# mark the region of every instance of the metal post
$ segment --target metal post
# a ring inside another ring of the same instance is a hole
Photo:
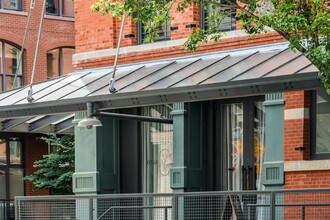
[[[165,220],[169,219],[168,218],[167,215],[168,217],[167,207],[165,207]]]
[[[91,197],[87,198],[89,199],[89,204],[88,208],[89,212],[89,220],[93,220],[93,198]]]
[[[275,194],[274,192],[270,192],[270,220],[275,220]]]
[[[173,220],[178,220],[178,197],[175,193],[173,196],[172,203],[172,214]]]
[[[302,220],[305,220],[305,207],[306,206],[302,205]]]

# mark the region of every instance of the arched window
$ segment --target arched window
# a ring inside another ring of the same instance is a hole
[[[0,72],[1,78],[0,91],[5,91],[13,88],[13,85],[16,72],[19,58],[20,50],[14,46],[0,40]],[[22,86],[22,69],[23,63],[21,63],[18,73],[16,81],[15,86],[16,87]]]
[[[74,53],[75,49],[73,48],[68,48],[64,47],[62,48],[58,48],[51,50],[47,52],[47,76],[48,78],[52,78],[67,74],[73,72],[74,69],[72,63],[72,57]]]

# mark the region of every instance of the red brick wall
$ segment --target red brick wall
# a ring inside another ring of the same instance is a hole
[[[74,47],[74,22],[68,20],[50,19],[48,15],[44,20],[43,27],[39,49],[38,58],[34,80],[36,82],[42,81],[47,79],[47,75],[46,52],[51,49],[58,47],[69,46]],[[23,12],[11,13],[0,12],[0,39],[7,41],[19,47],[22,46],[23,38],[27,22],[27,14],[29,11],[30,1],[23,1]],[[26,84],[30,83],[31,76],[34,56],[38,33],[41,11],[42,5],[42,1],[36,1],[32,16],[25,46],[24,63],[24,83]]]
[[[103,15],[91,12],[89,8],[94,1],[92,0],[75,0],[76,16],[76,21],[75,25],[76,31],[76,53],[86,52],[105,49],[111,49],[116,48],[118,39],[121,19],[114,19],[109,15]],[[183,49],[182,45],[169,48],[153,49],[146,51],[121,54],[118,61],[119,64],[136,62],[188,55],[198,53],[204,53],[222,50],[226,50],[279,42],[285,41],[281,36],[274,32],[256,36],[250,39],[246,37],[240,37],[225,39],[218,42],[211,42],[207,44],[203,44],[197,52],[189,52]],[[174,6],[171,12],[172,17],[171,24],[172,27],[176,27],[179,29],[171,31],[171,39],[180,39],[188,37],[195,28],[186,28],[186,25],[195,24],[198,28],[200,25],[200,11],[199,6],[193,6],[184,13],[176,12]],[[81,61],[76,61],[74,64],[76,69],[81,69],[106,66],[113,65],[115,56],[107,57],[88,59]],[[121,46],[123,47],[137,44],[137,27],[130,19],[126,19],[124,31],[124,35],[133,34],[133,38],[123,38]]]
[[[284,161],[307,160],[310,158],[310,122],[309,118],[301,118],[299,119],[289,119],[284,121]],[[285,110],[296,109],[302,109],[306,108],[309,109],[310,105],[310,93],[307,91],[298,91],[294,92],[287,92],[284,97],[285,101]],[[295,149],[297,147],[305,147],[306,150],[299,151]]]

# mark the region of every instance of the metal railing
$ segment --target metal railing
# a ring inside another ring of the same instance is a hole
[[[311,189],[308,190],[255,191],[221,192],[171,193],[173,194],[125,194],[103,195],[79,196],[59,196],[37,197],[18,197],[15,199],[16,213],[16,219],[20,220],[27,219],[68,219],[91,220],[98,219],[117,220],[122,219],[129,220],[144,219],[148,220],[161,219],[169,220],[186,219],[221,219],[228,220],[232,219],[243,220],[258,219],[262,220],[289,219],[328,219],[330,215],[330,189]]]
[[[0,198],[0,219],[3,220],[10,220],[15,219],[15,215],[14,200],[1,200]]]

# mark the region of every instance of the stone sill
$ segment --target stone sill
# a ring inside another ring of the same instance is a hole
[[[73,23],[74,19],[75,18],[71,17],[56,16],[54,15],[45,15],[45,18],[48,19],[56,20],[67,21],[72,21]]]
[[[0,13],[15,15],[24,16],[28,16],[28,13],[26,12],[20,11],[10,10],[4,9],[0,9]]]
[[[328,170],[330,170],[330,160],[307,160],[305,161],[288,161],[284,162],[284,172],[288,172],[307,171]]]
[[[142,52],[151,50],[169,48],[178,46],[182,46],[183,44],[187,39],[188,38],[173,40],[172,40],[150,43],[125,47],[120,48],[120,54],[125,54],[137,52]],[[85,52],[76,54],[73,55],[73,62],[82,61],[86,60],[111,56],[115,56],[117,48],[113,48],[111,49],[106,49],[94,51]],[[230,31],[225,33],[222,39],[238,37],[247,36],[247,35],[244,31],[240,30],[233,30],[235,31]]]

